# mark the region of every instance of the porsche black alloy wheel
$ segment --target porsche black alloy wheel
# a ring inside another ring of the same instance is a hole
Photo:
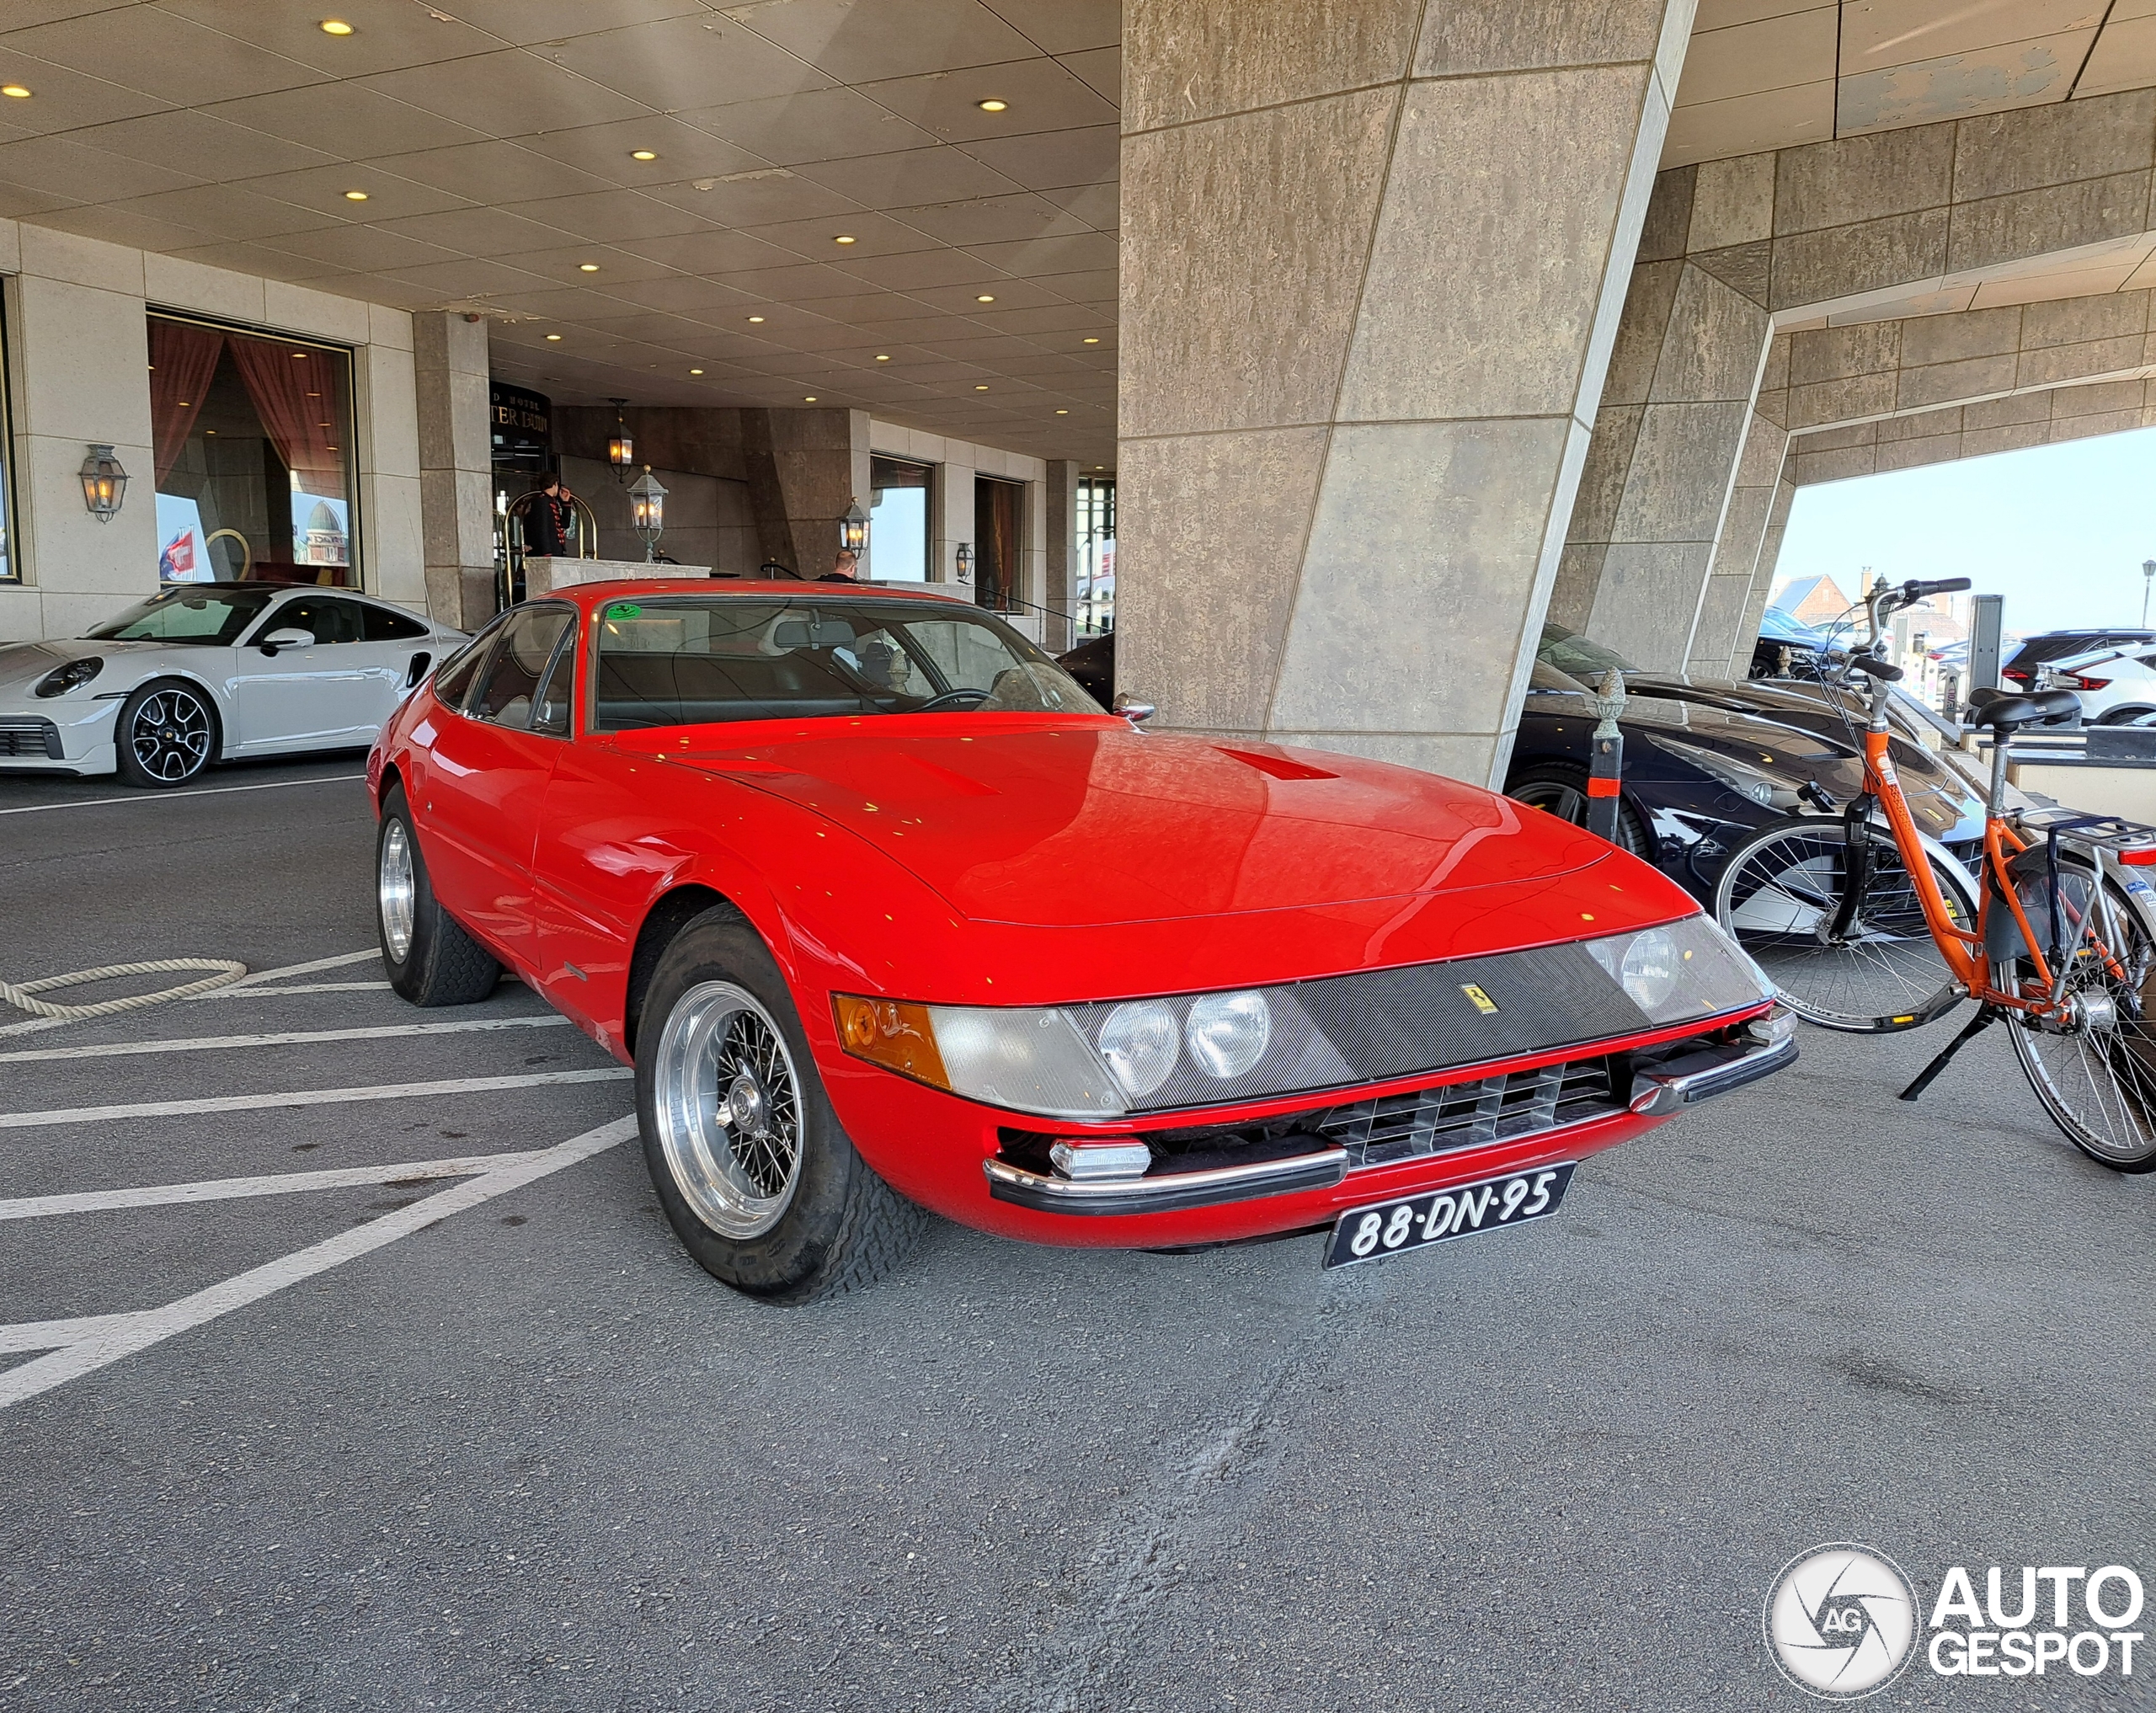
[[[195,684],[179,679],[158,679],[138,686],[122,703],[115,732],[119,773],[130,783],[149,787],[168,787],[185,784],[198,776],[216,756],[219,745],[218,719],[208,693]]]
[[[867,1286],[905,1257],[926,1220],[921,1210],[892,1191],[859,1155],[833,1113],[783,978],[757,933],[735,910],[721,905],[686,925],[661,957],[639,1011],[636,1040],[638,1109],[647,1166],[666,1217],[689,1253],[712,1275],[745,1294],[782,1303],[800,1303]]]
[[[500,964],[435,898],[403,787],[392,786],[384,800],[377,834],[377,928],[385,973],[396,993],[423,1008],[465,1004],[488,998],[500,979]]]

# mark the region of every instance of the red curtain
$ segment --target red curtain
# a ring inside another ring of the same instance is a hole
[[[345,421],[340,371],[342,366],[331,353],[302,352],[284,341],[235,335],[230,339],[232,353],[251,400],[281,460],[296,473],[302,491],[340,500],[347,496],[343,424]]]
[[[227,338],[221,332],[196,325],[152,318],[148,323],[156,485],[161,490],[183,453],[212,380]]]

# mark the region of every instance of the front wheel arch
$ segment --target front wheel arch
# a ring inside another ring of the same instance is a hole
[[[687,925],[708,910],[723,906],[754,931],[746,913],[718,890],[700,882],[678,885],[654,899],[639,926],[630,961],[624,1000],[622,1038],[623,1051],[634,1055],[641,1011],[654,974],[668,947]]]

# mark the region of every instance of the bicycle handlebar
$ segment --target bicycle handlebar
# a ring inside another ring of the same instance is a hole
[[[1972,588],[1972,580],[1967,577],[1931,580],[1910,579],[1902,586],[1903,602],[1906,605],[1934,595],[1966,591]]]

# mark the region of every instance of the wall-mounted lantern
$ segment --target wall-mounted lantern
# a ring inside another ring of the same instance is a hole
[[[971,583],[974,560],[974,552],[970,543],[962,542],[958,546],[956,558],[958,578],[963,583]]]
[[[868,519],[856,496],[850,499],[849,508],[840,520],[840,541],[841,551],[858,555],[865,550],[868,536]]]
[[[647,464],[641,477],[627,488],[636,533],[645,542],[646,563],[654,563],[657,543],[664,528],[664,504],[668,491],[654,479]]]
[[[115,456],[114,445],[93,443],[80,472],[87,510],[101,522],[109,521],[121,509],[129,476]]]
[[[616,483],[624,479],[623,473],[634,464],[634,442],[623,420],[621,408],[627,401],[619,398],[609,399],[616,408],[616,428],[607,441],[608,462],[615,468]]]

